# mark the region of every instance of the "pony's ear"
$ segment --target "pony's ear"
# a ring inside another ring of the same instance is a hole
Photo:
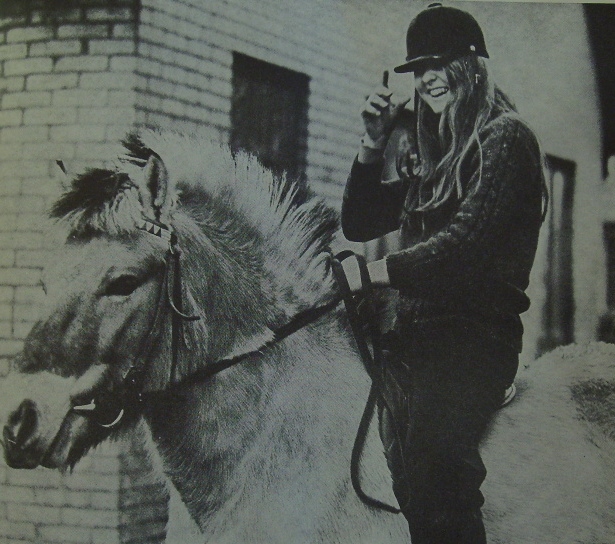
[[[171,208],[172,201],[167,168],[161,158],[154,154],[149,157],[143,171],[143,178],[139,186],[140,197],[146,214],[163,223],[167,222]]]

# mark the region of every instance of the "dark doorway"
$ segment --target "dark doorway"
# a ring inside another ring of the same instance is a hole
[[[576,170],[576,164],[572,161],[551,156],[547,156],[547,180],[550,198],[549,207],[545,226],[548,230],[547,268],[545,273],[546,297],[543,314],[542,335],[538,342],[538,356],[558,346],[571,343],[574,339],[574,312],[572,246],[573,231],[572,227],[573,213],[573,200]]]
[[[603,176],[607,176],[607,162],[609,157],[615,154],[615,63],[613,59],[615,55],[615,5],[594,3],[584,5],[586,20],[593,56],[596,77],[598,84],[600,100],[602,131],[602,160]]]

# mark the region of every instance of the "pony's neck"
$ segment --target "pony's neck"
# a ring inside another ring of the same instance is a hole
[[[244,512],[254,512],[254,505],[267,496],[268,507],[284,510],[286,506],[272,497],[287,497],[290,492],[300,504],[287,505],[299,511],[317,507],[322,497],[339,495],[338,485],[347,478],[352,443],[369,384],[366,376],[337,323],[337,316],[331,316],[289,337],[282,345],[224,372],[211,381],[190,387],[177,396],[154,406],[146,416],[169,475],[200,527],[215,527],[223,518],[226,525],[232,520],[239,524]],[[349,413],[356,414],[356,418],[348,417]],[[331,352],[337,357],[331,361]]]
[[[187,313],[201,314],[202,320],[186,324],[183,328],[187,349],[183,355],[184,367],[179,372],[189,374],[204,364],[239,353],[254,350],[272,338],[274,330],[286,324],[299,312],[322,305],[335,297],[331,276],[324,264],[325,254],[319,254],[310,270],[301,270],[296,262],[282,256],[279,248],[263,247],[263,238],[244,236],[242,243],[237,246],[238,233],[231,229],[219,233],[198,224],[190,216],[180,215],[175,225],[183,251],[182,281],[185,287]],[[308,281],[306,275],[313,279]]]

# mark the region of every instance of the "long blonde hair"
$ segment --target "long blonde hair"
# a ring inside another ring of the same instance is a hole
[[[424,194],[426,188],[431,188],[430,195],[424,202],[421,198],[412,205],[413,211],[425,211],[437,208],[446,202],[454,194],[461,199],[464,190],[461,173],[462,167],[474,145],[478,146],[479,160],[479,175],[482,168],[482,149],[479,133],[493,116],[505,114],[516,116],[516,108],[510,100],[491,80],[484,59],[475,55],[468,55],[452,61],[444,67],[450,88],[454,98],[438,118],[426,103],[419,99],[416,104],[417,118],[417,137],[419,165],[415,171],[419,176],[421,189],[420,194]]]

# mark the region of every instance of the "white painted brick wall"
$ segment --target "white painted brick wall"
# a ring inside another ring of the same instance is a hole
[[[10,29],[6,33],[6,43],[25,42],[32,42],[52,39],[54,30],[50,27],[44,27],[27,27]]]
[[[64,74],[31,75],[29,75],[26,80],[26,90],[30,91],[39,90],[50,90],[66,88],[73,88],[77,86],[79,79],[79,73],[66,73]]]
[[[28,51],[28,45],[24,43],[20,44],[16,44],[0,45],[0,60],[13,59],[22,59],[27,57]]]
[[[65,39],[67,40],[49,40],[38,43],[31,43],[29,46],[29,57],[50,57],[66,55],[79,55],[82,51],[82,42],[78,40]]]

